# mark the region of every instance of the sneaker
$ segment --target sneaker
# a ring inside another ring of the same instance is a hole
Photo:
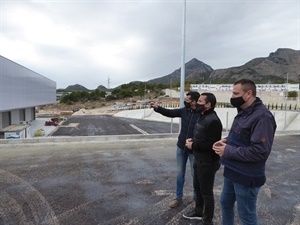
[[[170,208],[175,208],[179,206],[183,203],[183,201],[178,199],[174,199],[169,205]]]
[[[194,220],[202,220],[203,215],[200,213],[198,213],[194,208],[192,211],[188,212],[185,214],[183,214],[183,217],[187,219]]]

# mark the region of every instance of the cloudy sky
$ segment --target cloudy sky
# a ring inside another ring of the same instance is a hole
[[[169,74],[181,66],[182,42],[183,0],[66,0],[37,0],[33,1],[23,0],[0,0],[0,55],[20,64],[56,82],[58,88],[65,88],[69,85],[80,84],[90,89],[94,89],[101,85],[112,88],[124,83],[128,83],[132,81],[146,81]],[[257,57],[265,57],[279,48],[290,48],[300,50],[300,0],[186,0],[186,23],[185,62],[195,58],[209,65],[214,69],[226,68],[243,65],[250,60]]]

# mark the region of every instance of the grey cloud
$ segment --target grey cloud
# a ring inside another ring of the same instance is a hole
[[[182,16],[182,0],[160,1],[68,1],[58,2],[42,1],[23,4],[17,1],[13,4],[5,3],[5,8],[11,10],[17,7],[26,7],[43,13],[53,20],[57,26],[61,26],[74,31],[74,35],[78,36],[77,42],[78,46],[71,48],[43,44],[35,47],[41,55],[49,60],[48,66],[53,58],[61,57],[65,66],[58,68],[37,67],[43,71],[50,71],[51,79],[57,81],[59,88],[70,84],[79,83],[91,89],[101,84],[107,86],[107,79],[110,74],[112,86],[136,80],[141,80],[145,81],[168,74],[181,66]],[[298,1],[187,1],[186,20],[186,61],[196,58],[217,69],[241,65],[256,57],[264,57],[278,48],[290,48],[299,49],[300,10]],[[142,46],[132,46],[126,50],[124,57],[133,65],[128,72],[123,70],[122,74],[115,68],[108,68],[91,60],[85,50],[89,49],[98,44],[108,43],[107,47],[112,43],[116,43],[128,37],[139,37],[143,42]],[[2,27],[4,37],[22,41],[22,35],[9,24],[4,17]]]

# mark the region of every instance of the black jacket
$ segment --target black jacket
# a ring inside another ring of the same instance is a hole
[[[212,147],[215,142],[220,140],[222,135],[222,124],[220,120],[215,111],[211,110],[205,112],[203,115],[201,114],[195,126],[193,137],[193,143],[192,147],[195,159],[196,160],[203,162],[214,162],[219,160],[219,155],[216,154],[212,148]]]
[[[165,116],[173,118],[176,117],[180,117],[181,119],[181,129],[178,138],[177,146],[184,151],[185,147],[186,139],[188,138],[192,138],[195,125],[200,115],[200,113],[196,112],[196,111],[186,107],[175,109],[168,109],[158,106],[159,107],[154,109],[154,110],[159,113]]]

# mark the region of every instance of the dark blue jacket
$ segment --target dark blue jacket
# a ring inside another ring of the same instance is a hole
[[[184,151],[185,147],[186,139],[188,138],[192,138],[193,136],[193,132],[196,122],[200,115],[199,113],[194,110],[185,107],[181,108],[173,109],[167,109],[159,106],[153,110],[163,115],[171,118],[180,117],[181,119],[181,129],[178,138],[177,146]]]
[[[254,186],[256,187],[261,186],[266,182],[265,171],[265,163],[271,151],[276,128],[276,123],[274,117],[270,111],[265,107],[260,99],[256,97],[256,101],[252,105],[245,109],[239,111],[233,122],[231,129],[227,138],[227,145],[225,149],[224,155],[221,159],[221,163],[225,166],[224,171],[224,176],[234,182],[240,183],[246,186]]]

